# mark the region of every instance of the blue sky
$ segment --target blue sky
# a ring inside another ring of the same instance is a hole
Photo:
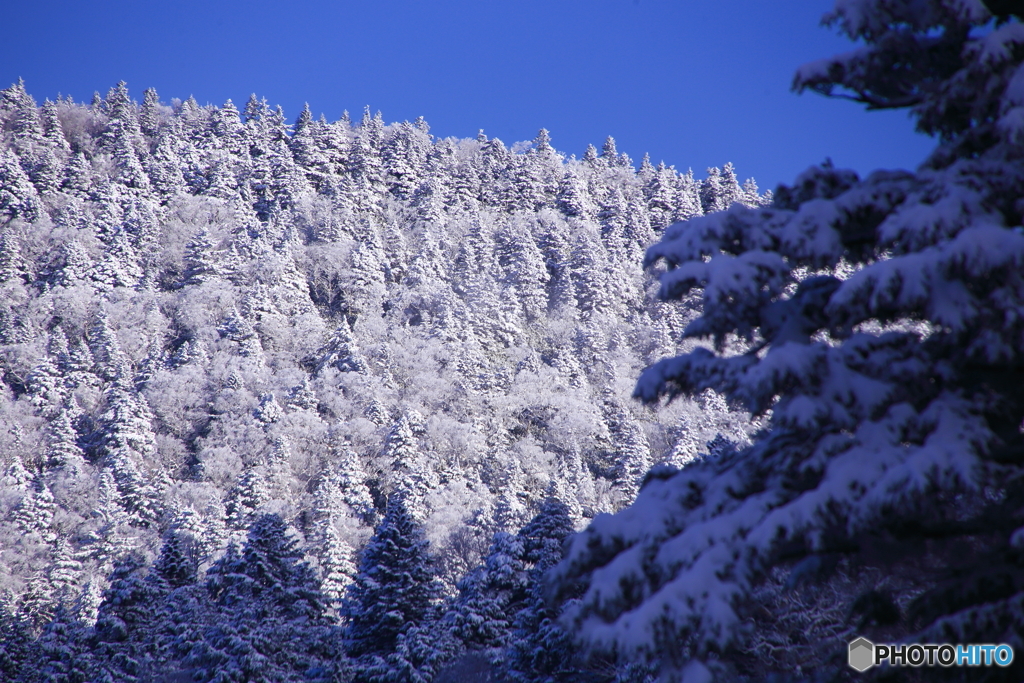
[[[480,129],[509,143],[533,138],[539,128],[547,127],[558,150],[580,156],[589,142],[599,147],[607,134],[638,162],[643,153],[703,176],[706,167],[732,161],[741,177],[754,176],[764,189],[792,180],[802,169],[829,156],[838,164],[864,173],[876,168],[915,167],[933,144],[915,132],[905,112],[866,112],[856,104],[789,92],[792,74],[801,63],[850,49],[852,44],[819,25],[819,17],[832,6],[828,0],[772,3],[752,0],[693,2],[686,0],[434,0],[309,0],[300,4],[247,0],[180,0],[160,2],[134,0],[7,2],[0,54],[0,88],[22,76],[38,101],[64,93],[82,101],[124,79],[137,100],[146,87],[155,87],[164,101],[194,95],[200,103],[220,104],[231,97],[240,107],[252,91],[283,107],[291,121],[305,102],[334,121],[346,108],[357,116],[366,104],[382,112],[387,122],[424,116],[437,136],[471,137]]]

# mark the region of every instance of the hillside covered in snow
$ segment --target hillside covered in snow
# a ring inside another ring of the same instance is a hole
[[[193,99],[166,105],[150,90],[136,103],[122,82],[88,105],[61,99],[38,105],[20,82],[0,92],[0,583],[5,642],[0,671],[27,677],[26,658],[44,656],[29,642],[79,642],[82,671],[65,680],[124,680],[133,671],[213,670],[246,657],[216,639],[240,624],[236,603],[271,599],[236,581],[268,563],[278,565],[277,583],[308,594],[297,613],[293,594],[276,617],[286,632],[297,618],[330,642],[344,624],[349,654],[365,674],[407,644],[408,625],[446,617],[450,642],[498,643],[478,619],[480,595],[504,594],[536,622],[504,625],[539,634],[544,600],[528,596],[568,532],[633,500],[643,476],[655,463],[680,464],[745,442],[752,427],[711,391],[654,413],[629,398],[641,368],[677,351],[682,331],[700,308],[697,298],[682,307],[654,300],[658,272],[642,272],[643,253],[667,225],[741,204],[757,208],[771,201],[751,180],[741,185],[729,163],[701,178],[643,159],[638,168],[608,140],[579,159],[556,152],[546,132],[510,148],[497,139],[436,139],[422,120],[387,125],[367,109],[359,122],[315,120],[306,109],[294,124],[255,96],[244,106],[199,106]],[[386,603],[366,576],[389,533],[403,537],[410,563],[424,556],[417,611],[383,637],[357,611]],[[167,604],[163,622],[134,627],[129,612],[147,601]],[[300,664],[251,645],[276,667],[268,680],[291,680]],[[305,656],[305,666],[342,666],[338,643]],[[423,673],[443,660],[407,655]],[[494,563],[519,563],[512,574],[498,576]]]

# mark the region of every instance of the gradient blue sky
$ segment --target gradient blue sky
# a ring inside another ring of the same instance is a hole
[[[155,87],[164,101],[194,95],[201,104],[233,100],[241,107],[251,91],[282,107],[292,121],[304,102],[333,121],[347,108],[356,117],[367,104],[390,122],[424,116],[437,136],[471,137],[480,129],[509,143],[533,138],[540,127],[548,128],[559,151],[580,156],[589,142],[599,147],[607,134],[638,162],[643,153],[703,176],[705,167],[733,161],[741,178],[754,176],[763,189],[791,180],[804,168],[829,156],[838,164],[864,173],[876,168],[915,167],[933,145],[931,140],[916,133],[904,112],[865,112],[856,104],[789,92],[792,74],[801,63],[850,49],[853,45],[818,24],[831,1],[679,0],[361,0],[309,0],[297,4],[256,0],[106,0],[99,2],[10,0],[3,9],[4,37],[0,44],[0,88],[22,76],[38,101],[64,93],[82,101],[124,79],[137,100],[146,87]]]

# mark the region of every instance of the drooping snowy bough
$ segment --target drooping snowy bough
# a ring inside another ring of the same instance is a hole
[[[672,225],[647,253],[646,264],[667,263],[659,295],[672,300],[702,288],[704,313],[687,329],[687,336],[714,339],[715,347],[660,361],[642,373],[634,395],[646,402],[714,389],[757,414],[770,413],[770,425],[749,448],[692,464],[679,472],[653,472],[632,506],[614,515],[600,515],[576,538],[553,576],[563,591],[583,581],[587,591],[564,617],[595,650],[658,664],[667,680],[699,681],[842,675],[848,634],[865,635],[881,642],[1009,643],[1024,652],[1024,204],[1024,31],[1020,11],[963,0],[839,0],[825,20],[862,45],[853,52],[802,67],[794,86],[864,102],[871,108],[909,107],[921,130],[938,137],[938,148],[916,173],[879,171],[864,179],[826,164],[806,171],[767,208],[739,208]],[[777,607],[808,586],[835,600],[818,618],[836,621],[819,643],[812,629],[771,640],[764,632],[793,619]],[[993,679],[1021,680],[1021,662],[1008,669],[985,671]],[[981,671],[935,669],[935,676],[980,676]],[[747,353],[729,354],[733,339],[746,343]],[[786,653],[802,648],[801,661]]]

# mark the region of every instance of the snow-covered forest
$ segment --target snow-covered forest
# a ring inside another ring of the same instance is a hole
[[[192,99],[164,104],[151,89],[137,103],[123,82],[87,104],[60,98],[39,105],[20,82],[0,92],[0,630],[0,679],[16,681],[295,680],[424,681],[469,651],[513,680],[543,680],[554,671],[585,671],[589,681],[648,674],[645,667],[582,664],[544,595],[540,576],[561,557],[561,541],[595,516],[631,502],[651,465],[679,465],[747,443],[753,426],[712,391],[655,412],[630,399],[641,369],[678,350],[683,329],[700,309],[656,300],[657,272],[642,271],[643,252],[669,224],[740,205],[758,207],[772,202],[751,180],[741,185],[729,163],[701,178],[643,159],[638,167],[609,140],[576,159],[555,151],[546,132],[509,148],[496,138],[436,139],[424,120],[387,125],[367,108],[360,121],[313,119],[307,107],[293,123],[254,95],[246,105],[200,106]]]
[[[20,82],[0,92],[0,679],[20,683],[279,682],[428,683],[822,683],[828,681],[1022,681],[1024,672],[1024,9],[1005,0],[837,0],[824,22],[856,43],[856,50],[799,67],[793,87],[881,109],[904,109],[936,148],[914,171],[878,170],[864,178],[825,161],[767,195],[726,165],[700,178],[644,159],[637,167],[608,140],[577,159],[556,152],[546,131],[509,148],[497,139],[436,139],[423,120],[387,125],[379,114],[328,122],[303,111],[293,123],[255,96],[243,108],[161,100],[150,90],[136,103],[123,83],[86,105],[61,98],[38,105]],[[1007,667],[878,667],[857,674],[847,664],[847,644],[858,636],[879,643],[1009,644],[1018,655]]]

